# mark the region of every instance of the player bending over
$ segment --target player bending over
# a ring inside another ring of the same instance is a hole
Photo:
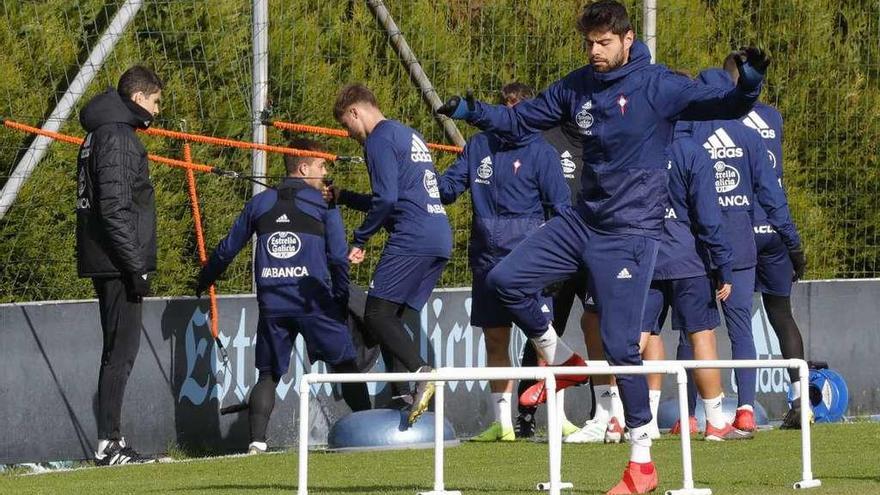
[[[253,266],[259,309],[255,361],[260,376],[249,397],[250,453],[266,452],[266,430],[275,402],[276,386],[287,371],[296,336],[302,334],[311,357],[325,361],[333,372],[357,373],[355,349],[347,322],[349,277],[344,225],[339,211],[328,207],[322,196],[323,178],[327,172],[324,158],[285,156],[287,176],[278,187],[265,190],[248,201],[226,237],[220,242],[199,274],[196,293],[200,297],[256,234],[257,238]],[[352,410],[370,409],[370,403],[366,388],[359,384],[342,384]],[[314,151],[325,151],[316,143],[302,138],[291,142],[291,147]]]
[[[370,283],[364,318],[368,329],[381,345],[411,372],[431,372],[431,368],[420,355],[418,349],[403,325],[402,314],[407,306],[418,311],[425,305],[451,254],[452,236],[446,212],[440,201],[437,176],[431,155],[422,136],[415,130],[395,120],[385,118],[372,92],[363,84],[352,84],[341,89],[334,106],[334,117],[363,148],[372,191],[371,195],[332,189],[332,197],[337,203],[366,213],[363,223],[354,231],[349,260],[356,264],[364,261],[364,246],[372,236],[384,227],[389,236]],[[434,382],[417,382],[409,419],[412,424],[427,408],[434,391]]]
[[[462,153],[441,177],[439,183],[441,201],[446,205],[453,202],[464,192],[470,188],[473,211],[469,249],[469,260],[473,276],[471,325],[481,327],[485,336],[488,365],[495,367],[510,367],[509,346],[512,317],[487,284],[488,272],[529,234],[538,229],[545,222],[545,210],[553,214],[570,207],[570,195],[563,176],[556,150],[548,144],[540,134],[532,134],[517,143],[484,131],[469,139]],[[490,384],[495,422],[472,441],[513,441],[515,437],[511,414],[512,380],[491,380]],[[510,83],[502,89],[503,100],[511,107],[534,96],[533,89],[519,83]],[[542,306],[549,312],[552,303],[547,297]]]

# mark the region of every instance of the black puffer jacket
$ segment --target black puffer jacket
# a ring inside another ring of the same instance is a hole
[[[136,135],[136,128],[146,128],[152,117],[147,111],[131,101],[126,101],[112,88],[90,100],[80,113],[80,121],[87,134],[78,156],[77,233],[77,250],[78,272],[81,277],[101,277],[148,273],[156,270],[156,224],[154,191],[149,176],[146,150]]]

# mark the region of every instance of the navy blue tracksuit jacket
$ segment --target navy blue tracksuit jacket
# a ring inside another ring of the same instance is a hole
[[[452,249],[452,236],[446,212],[440,201],[437,176],[432,157],[422,137],[417,131],[394,120],[382,120],[368,136],[364,144],[365,159],[370,178],[372,194],[368,195],[345,191],[341,192],[338,203],[368,213],[360,227],[356,229],[353,235],[352,245],[361,247],[384,226],[389,235],[383,254],[396,255],[431,256],[448,259]]]
[[[443,204],[452,204],[465,190],[470,189],[473,208],[469,249],[469,258],[472,271],[479,272],[490,269],[522,240],[545,221],[545,211],[557,212],[570,207],[570,194],[560,164],[558,152],[538,134],[529,135],[523,142],[511,144],[485,131],[472,137],[454,163],[442,175],[439,182],[440,198]]]
[[[522,102],[512,108],[477,103],[475,116],[471,123],[484,130],[492,131],[512,140],[568,122],[576,123],[583,137],[584,167],[581,180],[581,194],[575,207],[589,226],[604,232],[646,235],[657,238],[661,229],[666,205],[666,170],[665,149],[672,139],[674,121],[741,117],[751,108],[760,93],[760,87],[746,93],[739,87],[720,89],[681,77],[663,66],[651,64],[649,51],[642,42],[636,41],[631,49],[629,63],[605,74],[596,72],[588,65],[574,71],[552,85],[534,99]]]
[[[673,141],[667,149],[669,176],[669,202],[652,280],[669,280],[705,276],[711,268],[715,268],[722,282],[730,283],[732,279],[733,256],[730,246],[724,236],[721,211],[718,205],[715,189],[715,174],[712,163],[701,146],[686,136]]]
[[[212,281],[223,272],[242,248],[249,243],[253,234],[257,235],[254,269],[260,313],[264,317],[293,316],[308,316],[316,314],[344,314],[348,297],[349,273],[344,226],[338,210],[328,208],[319,191],[307,185],[300,179],[286,178],[277,189],[268,189],[258,194],[248,201],[226,237],[217,246],[204,269]]]
[[[775,172],[767,149],[761,136],[739,120],[717,120],[704,122],[682,122],[677,126],[679,134],[689,136],[701,144],[714,164],[716,191],[725,221],[726,234],[734,253],[734,270],[754,267],[758,261],[752,228],[755,205],[760,204],[766,213],[768,223],[772,225],[780,235],[789,251],[799,248],[801,243],[798,233],[791,219],[786,197]],[[731,86],[732,82],[726,72],[720,69],[711,69],[701,73],[700,81],[720,87]]]

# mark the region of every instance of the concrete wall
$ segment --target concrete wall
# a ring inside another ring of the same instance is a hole
[[[219,407],[244,401],[257,379],[252,357],[258,306],[253,296],[222,297],[219,302],[221,338],[230,355],[229,369],[223,367],[212,342],[206,318],[207,302],[190,299],[150,299],[145,302],[140,352],[128,386],[123,415],[123,432],[133,445],[145,453],[163,452],[175,444],[194,451],[231,452],[246,447],[248,431],[246,414],[219,417]],[[101,334],[96,300],[46,303],[0,305],[0,464],[90,458],[96,435],[95,410]],[[880,280],[797,283],[793,297],[797,319],[803,331],[808,359],[825,360],[846,377],[850,390],[850,415],[880,413],[880,378],[876,358],[880,352]],[[470,298],[467,289],[437,290],[422,312],[408,315],[408,325],[422,352],[434,366],[485,366],[485,343],[480,330],[469,326]],[[448,383],[447,412],[459,435],[475,434],[492,420],[487,382]],[[300,339],[290,373],[281,380],[269,432],[272,445],[293,445],[296,441],[296,388],[300,376],[314,368],[304,356]],[[348,412],[336,387],[328,384],[313,387],[311,442],[324,442],[330,424]],[[787,375],[783,370],[760,370],[758,399],[776,419],[784,413]],[[779,344],[759,303],[755,305],[753,324],[759,357],[780,358]],[[566,410],[573,421],[584,421],[590,408],[589,392],[584,386],[567,393]],[[581,310],[576,303],[565,338],[579,350],[584,348],[577,324]],[[390,400],[390,386],[371,383],[370,390],[379,406]],[[511,355],[516,357],[525,342],[521,332],[513,332]],[[729,356],[729,342],[721,329],[718,342],[723,357]],[[669,356],[674,356],[675,335],[664,330]],[[729,373],[724,373],[726,392],[734,394]],[[668,394],[672,394],[672,380],[667,380]],[[375,370],[385,369],[381,359]]]

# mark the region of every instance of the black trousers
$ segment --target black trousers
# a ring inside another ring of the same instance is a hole
[[[125,282],[122,278],[94,278],[93,283],[98,298],[103,340],[103,346],[98,385],[98,399],[97,426],[99,439],[120,439],[121,414],[125,388],[139,348],[142,325],[142,305],[140,300],[136,301],[128,297]]]

